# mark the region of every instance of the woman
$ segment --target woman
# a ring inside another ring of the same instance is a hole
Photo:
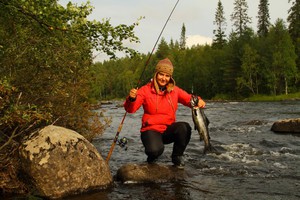
[[[144,113],[142,119],[142,125],[140,130],[142,142],[145,148],[145,152],[148,157],[146,162],[152,163],[164,152],[164,144],[168,144],[173,143],[172,162],[179,168],[183,168],[184,164],[183,154],[190,140],[191,134],[191,126],[186,122],[176,122],[176,111],[178,107],[178,102],[186,106],[191,107],[190,100],[192,95],[174,85],[176,81],[172,78],[173,70],[173,66],[171,62],[167,57],[157,63],[153,80],[139,89],[131,89],[129,95],[126,99],[124,105],[125,110],[129,113],[134,113],[143,105]],[[199,100],[198,107],[205,107],[205,103],[199,96]]]

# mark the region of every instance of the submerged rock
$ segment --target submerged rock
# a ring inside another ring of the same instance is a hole
[[[252,120],[247,122],[246,121],[245,125],[262,125],[268,123],[260,120]]]
[[[297,118],[293,119],[287,119],[281,120],[274,122],[274,123],[271,128],[271,131],[275,132],[279,132],[296,133],[300,133],[300,118]]]
[[[82,136],[74,131],[61,127],[51,125],[46,127],[39,131],[31,135],[29,139],[23,143],[20,149],[20,156],[22,163],[22,168],[37,191],[39,195],[49,198],[60,198],[69,195],[105,188],[112,183],[112,176],[109,167],[93,145]]]
[[[179,179],[183,177],[185,173],[183,169],[179,169],[171,165],[153,164],[146,164],[148,163],[140,164],[130,164],[132,163],[124,165],[122,167],[118,169],[116,177],[118,181],[120,181],[124,183],[152,183],[167,182],[173,180]]]

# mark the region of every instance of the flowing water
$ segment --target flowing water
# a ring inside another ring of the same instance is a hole
[[[285,101],[281,102],[208,102],[206,107],[205,112],[210,121],[209,127],[212,145],[222,150],[220,155],[212,154],[203,155],[203,141],[199,142],[199,134],[193,129],[191,140],[185,152],[186,165],[184,170],[185,176],[178,180],[162,183],[140,184],[123,184],[118,182],[110,189],[103,191],[71,198],[76,199],[138,199],[142,200],[159,199],[181,199],[186,200],[209,199],[300,199],[300,134],[277,134],[269,130],[273,123],[278,120],[288,118],[300,118],[300,101]],[[127,150],[116,145],[109,163],[113,176],[121,166],[127,163],[145,163],[146,158],[140,138],[139,128],[141,124],[142,108],[136,114],[127,114],[120,136],[128,138]],[[106,157],[119,125],[125,112],[123,108],[119,106],[122,102],[116,102],[101,108],[106,116],[112,117],[112,123],[102,136],[93,142],[103,157]],[[179,106],[177,113],[177,121],[187,121],[193,127],[190,108]],[[166,145],[165,150],[158,162],[171,165],[170,157],[173,145]]]

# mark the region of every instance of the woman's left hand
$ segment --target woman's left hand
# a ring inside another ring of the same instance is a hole
[[[201,108],[204,108],[206,104],[203,100],[199,98],[198,105],[197,106]]]

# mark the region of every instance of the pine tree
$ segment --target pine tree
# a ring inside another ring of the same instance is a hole
[[[181,50],[185,49],[186,45],[186,28],[184,22],[181,30],[180,45],[180,49],[183,49]]]
[[[234,11],[231,15],[231,20],[233,21],[233,25],[235,28],[236,33],[240,36],[242,36],[245,31],[249,28],[247,24],[251,23],[251,19],[248,15],[247,13],[248,9],[248,5],[246,1],[247,0],[235,0],[234,5]]]
[[[156,55],[158,59],[163,59],[170,56],[170,48],[164,37],[163,36],[159,44],[158,45]]]
[[[268,0],[260,0],[258,15],[258,30],[257,32],[260,37],[265,37],[267,35],[270,24],[270,19],[269,10],[268,6],[269,6]]]
[[[294,0],[292,6],[289,11],[289,14],[287,20],[289,23],[289,27],[288,27],[295,49],[296,55],[298,55],[297,62],[297,66],[300,72],[300,69],[300,29],[300,0]],[[300,83],[299,81],[299,85],[300,87]],[[288,1],[291,2],[291,0]]]
[[[222,48],[226,42],[225,28],[226,26],[226,19],[224,15],[225,15],[223,7],[221,0],[219,0],[218,3],[217,9],[215,15],[215,19],[214,24],[218,27],[213,31],[214,35],[213,46],[220,48]]]
[[[289,23],[289,31],[292,38],[295,43],[300,37],[300,0],[295,0],[292,4],[294,5],[290,8],[289,13],[287,20]],[[290,2],[292,0],[288,1]]]

